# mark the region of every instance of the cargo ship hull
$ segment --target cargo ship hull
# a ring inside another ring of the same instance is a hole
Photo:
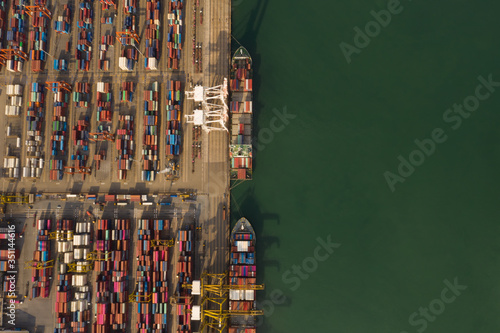
[[[230,147],[231,169],[231,180],[245,180],[252,179],[252,119],[253,115],[252,104],[252,79],[253,75],[252,64],[252,59],[249,53],[244,47],[239,47],[232,57],[231,66],[230,90],[231,94],[230,106],[231,118],[231,138]]]
[[[241,218],[236,224],[232,231],[231,238],[230,272],[229,273],[230,285],[256,285],[255,247],[255,233],[253,228],[249,221],[245,218]],[[229,310],[234,311],[249,311],[256,310],[256,290],[239,290],[231,289],[229,296]],[[242,332],[249,333],[256,333],[255,320],[253,316],[242,315],[240,316],[232,316],[229,329],[229,333],[238,333]]]

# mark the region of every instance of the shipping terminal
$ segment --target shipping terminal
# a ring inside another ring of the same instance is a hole
[[[0,91],[1,121],[5,130],[0,131],[1,188],[0,193],[0,329],[9,332],[91,333],[130,332],[138,333],[205,332],[256,333],[257,317],[264,313],[257,308],[258,291],[265,289],[258,279],[255,253],[256,235],[250,221],[241,216],[232,224],[230,210],[231,188],[252,178],[252,57],[242,45],[231,51],[231,2],[227,0],[5,0],[0,2]]]

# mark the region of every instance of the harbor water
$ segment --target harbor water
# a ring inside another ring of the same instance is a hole
[[[241,43],[251,53],[254,63],[254,179],[232,189],[231,217],[233,224],[242,216],[249,219],[257,233],[258,280],[266,285],[266,290],[258,293],[259,305],[266,315],[259,322],[258,332],[441,333],[490,333],[500,331],[500,197],[498,189],[500,182],[500,50],[498,36],[500,3],[491,1],[338,1],[309,4],[293,1],[233,0],[233,50]]]

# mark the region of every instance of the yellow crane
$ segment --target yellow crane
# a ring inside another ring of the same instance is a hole
[[[75,262],[71,263],[68,264],[68,272],[74,272],[85,273],[93,270],[93,265],[94,261],[106,261],[110,259],[109,256],[109,252],[95,251],[88,253],[86,257],[86,261]]]
[[[73,239],[73,231],[69,230],[67,231],[60,231],[50,232],[49,235],[49,239],[53,239],[63,241],[68,241]]]
[[[264,314],[262,310],[225,310],[224,305],[228,299],[228,294],[229,290],[262,290],[266,287],[263,285],[230,285],[226,283],[227,279],[227,272],[220,274],[211,274],[204,272],[199,282],[191,284],[182,284],[184,288],[194,290],[202,296],[202,301],[200,306],[201,316],[201,320],[200,333],[204,328],[208,327],[221,333],[227,326],[229,316],[256,316]]]
[[[141,295],[137,294],[137,287],[139,282],[136,282],[136,284],[133,292],[129,296],[129,302],[132,303],[147,303],[151,302],[152,298],[152,293],[149,293]]]
[[[32,260],[25,263],[25,269],[34,269],[32,268],[39,270],[47,268],[52,268],[54,260],[44,261],[38,261]]]
[[[167,240],[150,240],[151,247],[157,247],[162,246],[173,247],[175,243],[174,239],[171,239]]]
[[[13,195],[1,194],[0,197],[0,203],[3,204],[25,204],[29,203],[29,196],[27,195]]]

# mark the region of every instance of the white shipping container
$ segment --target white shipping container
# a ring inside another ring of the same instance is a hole
[[[64,263],[69,263],[73,262],[74,259],[73,252],[67,252],[65,253],[64,254]]]

